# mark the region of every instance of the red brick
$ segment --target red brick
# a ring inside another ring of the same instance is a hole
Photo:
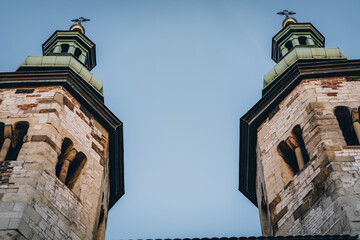
[[[35,94],[37,95],[28,95],[25,97],[40,97],[42,95],[39,94]]]
[[[24,108],[35,107],[39,104],[24,104],[16,106],[19,108]]]
[[[76,111],[76,113],[86,124],[90,124],[89,123],[86,119],[84,115],[80,112]]]

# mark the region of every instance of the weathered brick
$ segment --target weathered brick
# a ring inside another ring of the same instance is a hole
[[[100,194],[108,195],[108,181],[104,175],[104,167],[99,164],[98,154],[103,154],[102,164],[105,160],[106,152],[108,141],[108,132],[93,118],[87,119],[88,114],[72,96],[63,88],[58,86],[48,87],[35,88],[30,91],[19,91],[15,93],[17,89],[0,89],[0,99],[4,101],[0,106],[0,111],[5,112],[3,121],[7,124],[12,124],[20,119],[29,122],[30,127],[23,141],[24,143],[19,153],[17,161],[1,161],[0,166],[0,218],[9,217],[8,226],[15,228],[28,239],[68,239],[71,229],[76,226],[74,233],[79,239],[93,239],[100,206]],[[71,187],[62,183],[55,173],[61,146],[65,137],[72,140],[76,149],[86,156],[86,164]],[[10,203],[5,207],[1,203]],[[62,224],[63,228],[58,228]]]
[[[72,103],[67,97],[63,96],[63,102],[64,106],[68,107],[72,112],[74,109],[74,105]]]
[[[48,143],[56,152],[58,149],[58,148],[54,142],[46,135],[32,135],[30,141],[35,142],[44,142]]]
[[[21,104],[23,105],[19,105],[16,107],[21,108],[30,108],[37,107],[38,104]]]

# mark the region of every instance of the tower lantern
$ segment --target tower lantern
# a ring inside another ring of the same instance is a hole
[[[90,39],[85,36],[85,28],[80,24],[83,22],[90,21],[90,19],[79,17],[81,18],[71,20],[79,23],[72,25],[68,31],[56,31],[42,46],[44,56],[71,56],[77,60],[89,70],[93,69],[96,65],[95,45]]]

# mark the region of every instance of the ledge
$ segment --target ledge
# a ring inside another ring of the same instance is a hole
[[[90,86],[96,90],[102,95],[103,93],[103,83],[97,78],[83,65],[72,56],[28,56],[25,60],[17,69],[16,71],[20,71],[27,67],[52,67],[56,66],[63,67],[69,67],[77,74],[87,82]]]
[[[295,46],[291,51],[287,53],[285,57],[272,68],[269,72],[264,75],[264,89],[270,83],[284,72],[288,68],[297,61],[303,59],[342,59],[347,60],[348,58],[343,54],[339,48],[325,48],[313,47]]]

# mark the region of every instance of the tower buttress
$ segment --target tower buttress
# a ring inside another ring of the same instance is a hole
[[[358,211],[360,178],[358,173],[360,169],[360,125],[359,120],[360,60],[349,60],[338,48],[325,48],[325,38],[309,23],[299,23],[293,18],[285,18],[282,30],[273,37],[272,57],[277,64],[264,76],[263,96],[240,120],[240,181],[239,190],[259,208],[260,217],[263,235],[326,235],[349,234],[354,235],[360,233],[360,215]]]
[[[43,56],[29,56],[14,72],[0,73],[0,234],[0,238],[6,237],[21,239],[104,239],[108,211],[124,193],[123,172],[123,154],[122,123],[103,103],[102,83],[90,71],[96,64],[94,43],[84,35],[85,31],[81,24],[75,24],[67,31],[56,31],[43,45]]]

